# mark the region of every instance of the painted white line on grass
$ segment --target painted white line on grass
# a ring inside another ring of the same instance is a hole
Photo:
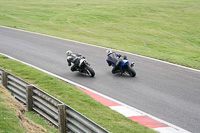
[[[81,44],[90,46],[104,49],[108,49],[108,48],[101,46],[94,45],[81,42],[76,41],[74,40],[66,39],[62,38],[49,35],[47,35],[35,32],[28,31],[14,28],[4,26],[0,26],[1,27],[5,28],[19,31],[24,32],[30,33],[38,35],[40,35],[53,38],[62,40],[69,41]],[[179,67],[190,70],[198,72],[200,72],[200,70],[184,66],[176,64],[161,60],[145,56],[132,53],[119,50],[115,49],[113,50],[124,53],[131,55],[132,55],[144,58],[151,60],[158,61],[156,62],[161,62],[167,64]]]
[[[175,131],[177,131],[177,133],[186,133],[190,133],[190,132],[186,130],[172,124],[162,120],[158,118],[144,112],[128,105],[114,99],[105,95],[95,91],[89,88],[72,81],[64,78],[55,74],[52,73],[40,68],[30,64],[17,59],[8,55],[1,53],[0,54],[1,54],[8,57],[12,59],[20,62],[27,65],[37,69],[48,74],[53,76],[64,81],[74,85],[77,86],[78,86],[85,89],[90,91],[94,93],[110,100],[122,105],[123,106],[125,106],[122,108],[126,108],[125,112],[126,111],[130,113],[130,111],[134,112],[136,113],[132,113],[138,115],[136,114],[144,115],[148,116],[153,119],[163,123],[169,126],[170,128],[168,130],[163,128],[159,128],[155,129],[162,133],[176,133]],[[117,108],[112,107],[110,108],[114,108],[114,110],[118,111],[118,110],[122,113],[124,114],[121,109],[117,109]],[[170,130],[169,132],[165,132],[169,130]]]

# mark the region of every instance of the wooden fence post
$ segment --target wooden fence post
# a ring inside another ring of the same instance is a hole
[[[2,72],[2,85],[5,87],[7,87],[7,72],[3,71]]]
[[[59,104],[58,107],[58,121],[59,129],[60,133],[66,133],[66,106],[63,104]]]
[[[32,98],[33,94],[33,86],[31,85],[27,85],[26,88],[26,99],[27,109],[28,111],[32,111],[33,105],[33,96]]]

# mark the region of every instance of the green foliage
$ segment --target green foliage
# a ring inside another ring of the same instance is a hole
[[[85,1],[77,0],[58,0],[54,1],[46,0],[0,0],[1,3],[0,8],[0,25],[33,31],[78,41],[123,50],[172,62],[183,65],[200,69],[200,23],[200,0],[122,0],[103,0],[99,1],[93,0],[83,0]]]
[[[52,76],[31,67],[13,60],[6,58],[2,55],[0,55],[0,68],[1,68],[21,78],[30,83],[35,85],[46,92],[68,105],[79,112],[93,121],[106,129],[111,132],[118,133],[128,132],[129,133],[139,133],[143,132],[150,133],[156,132],[153,130],[138,124],[116,112],[96,101],[92,98],[79,89],[72,85],[58,79]],[[34,120],[34,116],[29,118],[33,119],[36,123],[39,120]],[[28,116],[32,114],[27,114],[27,116]]]

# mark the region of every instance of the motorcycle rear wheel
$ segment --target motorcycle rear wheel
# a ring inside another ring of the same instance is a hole
[[[86,65],[85,68],[87,73],[90,77],[94,77],[95,76],[95,72],[94,71],[91,67]]]

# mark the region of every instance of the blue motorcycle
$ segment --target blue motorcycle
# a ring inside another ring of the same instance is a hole
[[[136,75],[136,73],[134,69],[133,70],[134,62],[130,63],[129,60],[125,59],[121,59],[121,57],[117,62],[118,67],[117,72],[118,73],[124,74],[123,73],[130,75],[131,77],[135,77]]]
[[[118,73],[122,74],[124,73],[130,75],[131,77],[135,77],[136,75],[136,73],[133,68],[134,64],[133,61],[131,64],[129,61],[126,56],[122,56],[118,54],[114,53],[110,54],[109,53],[107,60],[106,60],[108,64],[108,65],[113,67],[112,72],[113,74]]]

